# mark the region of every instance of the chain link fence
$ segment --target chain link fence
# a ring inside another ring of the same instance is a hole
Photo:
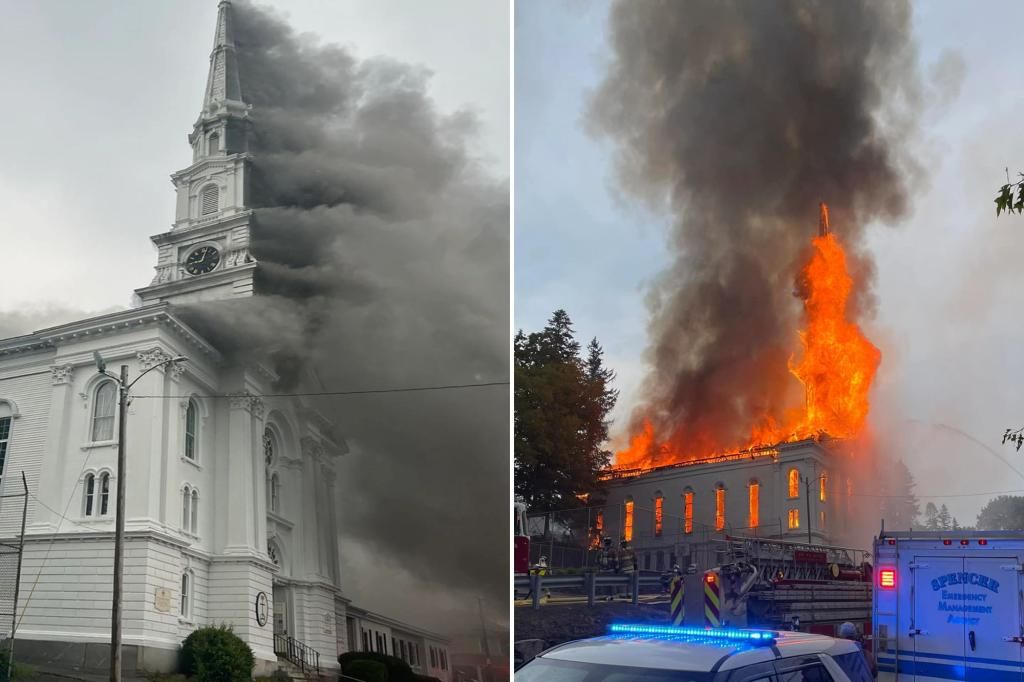
[[[0,641],[0,648],[7,653],[7,669],[0,670],[0,679],[10,679],[10,674],[14,659],[14,648],[17,624],[16,620],[20,593],[20,584],[28,495],[28,490],[24,472],[21,474],[22,492],[0,495],[0,503],[18,507],[20,522],[19,533],[13,537],[0,538]]]

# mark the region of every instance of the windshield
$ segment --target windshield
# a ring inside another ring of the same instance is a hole
[[[711,682],[713,673],[703,672],[693,672],[595,664],[540,658],[536,658],[515,672],[515,682],[702,682]]]

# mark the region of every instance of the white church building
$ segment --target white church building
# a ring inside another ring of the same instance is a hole
[[[198,626],[227,624],[253,648],[259,672],[276,668],[285,644],[299,645],[325,669],[337,668],[337,654],[364,646],[351,640],[350,602],[341,593],[337,467],[348,448],[324,416],[298,398],[267,397],[277,377],[266,365],[235,366],[176,314],[175,304],[251,296],[257,263],[249,251],[251,210],[247,206],[249,105],[245,103],[235,60],[230,2],[221,1],[202,110],[192,132],[193,164],[171,176],[178,196],[172,229],[151,238],[158,250],[154,281],[137,290],[137,307],[0,341],[0,495],[20,493],[22,471],[28,482],[27,520],[17,617],[15,658],[104,673],[109,669],[118,420],[116,383],[97,372],[93,353],[99,352],[113,374],[127,364],[129,380],[154,367],[135,384],[127,417],[123,616],[124,670],[173,671],[180,642]],[[20,499],[0,498],[0,536],[18,536],[22,512]],[[423,650],[447,647],[443,637],[409,627]],[[387,621],[389,632],[402,630],[397,621]],[[12,624],[0,622],[0,630],[8,637]],[[187,362],[166,363],[181,354]]]

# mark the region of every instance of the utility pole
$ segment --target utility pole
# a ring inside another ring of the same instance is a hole
[[[128,379],[128,366],[123,364],[120,368],[120,377],[114,377],[106,372],[106,363],[98,351],[94,351],[94,358],[98,373],[111,378],[117,383],[119,399],[118,412],[118,450],[116,472],[115,528],[111,633],[111,671],[110,678],[112,682],[122,682],[121,650],[122,626],[123,556],[123,549],[125,526],[125,508],[126,432],[128,399],[130,388],[145,375],[158,368],[163,368],[188,360],[184,356],[178,355],[166,359],[151,366],[143,371],[129,384]]]
[[[123,544],[125,524],[125,478],[126,414],[128,391],[128,366],[123,364],[120,368],[119,395],[119,419],[118,440],[115,527],[111,643],[111,682],[120,682],[122,678],[121,652],[123,558]]]

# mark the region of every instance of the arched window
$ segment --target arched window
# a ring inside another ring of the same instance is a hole
[[[821,476],[819,480],[819,498],[821,502],[827,501],[828,472],[822,472]]]
[[[189,571],[185,571],[181,577],[180,606],[180,616],[187,621],[191,618],[192,599],[192,591],[191,576]]]
[[[684,534],[691,534],[693,531],[694,495],[694,491],[688,490],[683,493],[684,508],[683,512],[684,524]]]
[[[633,536],[634,514],[634,503],[632,499],[628,499],[624,504],[624,528],[623,537],[628,542],[632,541]]]
[[[185,427],[185,447],[184,454],[186,458],[193,461],[196,459],[197,445],[197,436],[198,408],[195,400],[189,399],[186,410]]]
[[[798,469],[793,468],[788,471],[788,497],[791,499],[799,498],[800,473]]]
[[[263,437],[263,445],[265,461],[266,466],[269,467],[273,464],[276,452],[276,439],[271,429],[266,427]]]
[[[197,490],[193,489],[191,493],[190,522],[190,532],[196,536],[198,533],[198,505],[199,499]]]
[[[181,489],[181,530],[195,536],[196,532],[194,525],[196,522],[196,509],[199,505],[199,493],[196,488],[186,485]]]
[[[201,193],[201,215],[209,215],[217,212],[219,208],[219,194],[217,185],[212,184],[205,187]]]
[[[95,476],[90,473],[85,477],[84,488],[84,516],[92,516],[94,508],[95,486]]]
[[[726,492],[723,484],[718,484],[715,490],[715,530],[720,531],[724,530],[726,524],[725,497]]]
[[[277,473],[275,473],[271,476],[270,483],[270,508],[272,512],[278,513],[280,510],[280,481]]]
[[[663,497],[660,492],[656,494],[654,502],[654,531],[656,536],[661,536],[663,529]]]
[[[749,516],[748,523],[749,527],[754,528],[759,527],[759,489],[760,485],[758,481],[752,480],[749,484]]]
[[[91,436],[93,442],[112,441],[114,437],[115,408],[117,400],[117,389],[114,381],[105,381],[96,388],[94,396]]]
[[[208,155],[218,155],[220,151],[220,140],[218,134],[214,133],[209,136],[208,141]]]
[[[110,493],[110,475],[107,471],[100,475],[99,510],[99,514],[104,516],[108,514],[108,509]]]

